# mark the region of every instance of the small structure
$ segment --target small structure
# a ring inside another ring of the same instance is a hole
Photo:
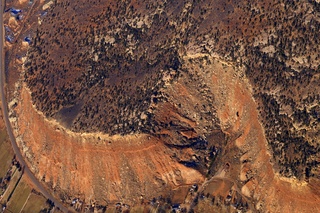
[[[47,15],[47,11],[43,11],[39,14],[42,16],[43,16]]]
[[[79,200],[80,199],[76,198],[72,200],[72,205],[76,204]]]
[[[17,15],[23,11],[19,9],[10,8],[10,11],[12,15]]]
[[[8,35],[9,36],[5,36],[6,41],[10,42],[11,44],[13,42],[14,38],[12,36]]]
[[[177,212],[181,210],[180,204],[175,204],[173,205],[172,206],[172,210],[173,212]]]
[[[193,184],[192,187],[194,190],[195,191],[199,190],[198,189],[198,185],[197,184]]]
[[[23,19],[23,15],[22,14],[18,14],[16,17],[16,20],[21,21]]]
[[[26,43],[27,41],[29,45],[31,43],[31,39],[29,37],[25,37],[24,40]]]
[[[7,32],[11,32],[11,29],[7,26],[5,26],[6,33]]]

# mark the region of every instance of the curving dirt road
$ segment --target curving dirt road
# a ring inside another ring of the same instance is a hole
[[[21,166],[24,167],[24,174],[26,174],[32,182],[44,196],[54,202],[55,206],[59,208],[60,210],[64,212],[68,212],[67,208],[63,206],[63,204],[52,196],[43,186],[34,175],[29,168],[26,163],[18,147],[9,121],[8,112],[8,108],[5,95],[4,83],[5,81],[5,65],[4,42],[4,25],[3,20],[1,21],[0,34],[0,50],[1,48],[0,57],[1,70],[0,79],[0,89],[2,105],[3,115],[8,134],[17,160],[19,161]],[[0,5],[0,14],[1,20],[3,16],[4,6],[4,0],[1,0]]]

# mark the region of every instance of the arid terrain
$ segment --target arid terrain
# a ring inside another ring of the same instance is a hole
[[[16,159],[13,151],[8,137],[3,119],[2,109],[0,107],[0,163],[0,211],[5,213],[14,212],[22,212],[26,213],[31,212],[46,212],[50,211],[53,207],[47,202],[48,200],[40,193],[39,193],[37,188],[35,187],[24,173],[19,163]]]
[[[11,124],[19,147],[27,162],[28,166],[40,182],[71,211],[88,212],[265,212],[320,212],[320,105],[320,51],[319,47],[320,5],[319,1],[239,1],[235,0],[221,1],[152,1],[127,0],[119,1],[77,0],[35,1],[6,1],[6,9],[22,7],[22,11],[8,10],[4,15],[6,34],[6,74]]]

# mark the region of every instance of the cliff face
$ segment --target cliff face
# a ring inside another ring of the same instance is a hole
[[[106,205],[108,203],[124,202],[130,205],[140,203],[140,197],[149,199],[159,196],[171,196],[171,190],[176,188],[202,182],[204,178],[197,170],[186,167],[172,158],[174,154],[188,158],[194,154],[192,150],[169,149],[157,138],[143,134],[126,136],[115,136],[111,137],[100,134],[82,134],[72,133],[53,121],[46,120],[41,113],[36,112],[31,104],[30,95],[27,90],[22,89],[21,97],[25,108],[17,107],[19,118],[17,127],[22,138],[21,143],[31,167],[38,177],[52,189],[65,201],[69,201],[73,198],[79,196],[87,201],[94,200],[100,204]]]
[[[68,1],[60,1],[52,7],[49,14],[38,28],[26,65],[26,81],[31,90],[35,105],[48,116],[56,119],[66,127],[78,132],[103,132],[109,134],[154,133],[164,125],[155,118],[155,109],[167,101],[167,95],[162,89],[168,84],[177,80],[181,75],[188,74],[182,66],[182,57],[187,48],[195,49],[199,52],[217,53],[227,59],[245,67],[245,73],[253,87],[253,94],[259,106],[261,121],[264,125],[268,142],[272,149],[281,174],[287,176],[295,176],[301,179],[318,176],[319,150],[317,143],[319,136],[319,107],[317,103],[319,99],[319,69],[317,65],[319,61],[319,45],[317,33],[319,26],[317,2],[311,1],[298,4],[286,1],[276,3],[268,2],[239,2],[235,1],[221,2],[173,2],[157,3],[152,1],[140,2],[131,1],[100,3]],[[215,106],[211,106],[212,115],[207,114],[207,119],[216,119],[214,114]],[[211,102],[212,96],[207,94],[207,101]],[[219,122],[214,122],[215,129]]]
[[[186,193],[180,191],[194,184],[201,185],[206,178],[210,179],[224,162],[215,162],[216,156],[228,151],[225,147],[230,134],[224,130],[231,127],[236,115],[238,118],[242,112],[231,109],[224,113],[227,120],[222,129],[219,124],[218,113],[213,106],[230,106],[227,99],[229,94],[224,92],[224,82],[228,79],[233,82],[238,78],[237,70],[215,58],[206,55],[190,52],[181,57],[183,73],[180,78],[173,82],[168,81],[158,93],[166,94],[166,102],[152,104],[154,119],[157,125],[153,124],[153,132],[127,135],[109,135],[101,133],[81,133],[71,132],[53,119],[45,117],[44,113],[38,111],[32,103],[30,91],[23,82],[16,96],[20,103],[15,109],[18,118],[14,123],[19,142],[34,172],[66,201],[79,194],[86,200],[95,200],[101,204],[114,203],[120,201],[137,205],[141,196],[148,200],[156,196],[172,197],[185,197]],[[230,113],[233,119],[229,120]]]
[[[36,174],[66,199],[80,193],[87,201],[91,199],[106,203],[120,201],[136,204],[140,196],[148,199],[161,195],[173,198],[177,196],[186,197],[186,193],[181,193],[182,188],[197,183],[203,184],[203,190],[214,196],[228,197],[228,190],[233,190],[248,208],[276,211],[286,208],[280,203],[289,199],[277,190],[288,190],[296,195],[300,189],[315,202],[320,199],[313,190],[319,179],[319,66],[319,45],[317,33],[319,28],[319,4],[315,1],[303,1],[298,4],[291,1],[264,2],[240,1],[117,1],[57,1],[50,9],[35,33],[25,65],[24,81],[17,91],[18,104],[15,110],[17,117],[15,124],[20,144]],[[305,199],[299,197],[295,209],[301,211],[310,210]],[[221,192],[212,186],[222,180],[227,187]],[[276,205],[280,208],[267,209],[271,205]],[[298,179],[297,183],[284,177]]]

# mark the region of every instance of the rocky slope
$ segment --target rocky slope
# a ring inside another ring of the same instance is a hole
[[[295,176],[302,179],[318,175],[319,155],[319,147],[317,143],[319,136],[319,69],[316,64],[319,60],[318,32],[319,22],[317,1],[302,2],[298,4],[286,1],[257,3],[231,1],[210,3],[189,1],[156,3],[152,2],[103,2],[82,4],[76,1],[61,1],[54,5],[38,30],[28,57],[26,79],[32,93],[34,104],[47,116],[54,117],[67,127],[75,131],[100,132],[111,134],[126,134],[140,132],[147,133],[154,132],[166,125],[156,120],[154,111],[158,103],[167,103],[167,94],[159,92],[166,84],[173,81],[184,73],[181,57],[187,48],[198,48],[199,52],[218,53],[229,60],[246,67],[246,75],[253,86],[255,98],[259,105],[261,120],[265,126],[267,139],[275,154],[274,158],[279,166],[280,173],[286,176]],[[206,119],[215,118],[213,114]],[[307,34],[309,39],[304,39]],[[293,151],[283,152],[288,149]]]
[[[19,85],[15,94],[16,102],[12,104],[16,116],[13,120],[21,147],[38,177],[47,183],[66,200],[76,195],[105,204],[120,201],[136,205],[141,197],[148,199],[161,195],[185,204],[187,209],[193,208],[201,192],[208,192],[209,196],[222,197],[218,203],[223,206],[228,202],[224,200],[231,196],[234,207],[254,211],[294,211],[298,212],[317,211],[317,206],[308,206],[308,202],[315,204],[319,199],[317,192],[319,177],[319,99],[319,2],[310,0],[297,3],[290,1],[163,1],[80,1],[56,1],[35,31]],[[203,185],[198,194],[188,195],[183,189],[193,184]],[[212,185],[222,182],[227,187],[218,189]],[[288,191],[297,197],[284,196],[283,191]],[[288,204],[288,199],[295,199],[295,204]]]

